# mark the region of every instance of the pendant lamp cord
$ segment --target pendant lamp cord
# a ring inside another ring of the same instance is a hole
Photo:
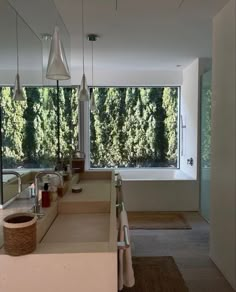
[[[82,1],[82,39],[83,53],[83,75],[84,73],[84,4],[83,0]]]
[[[181,7],[183,4],[185,0],[181,0],[181,2],[179,4],[178,9],[181,8]]]
[[[57,162],[59,165],[61,156],[60,154],[61,152],[60,139],[60,103],[59,86],[59,80],[56,80],[56,101],[57,117]]]
[[[19,74],[19,53],[18,38],[18,14],[16,11],[16,41],[17,55],[17,74]]]
[[[93,69],[93,40],[92,43],[92,92],[93,90],[93,74],[94,76],[93,72],[94,74]]]

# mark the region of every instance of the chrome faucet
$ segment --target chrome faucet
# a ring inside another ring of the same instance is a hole
[[[18,191],[17,195],[19,195],[22,191],[22,182],[20,173],[19,173],[15,171],[3,171],[2,174],[5,175],[11,175],[11,174],[16,176],[18,181]]]
[[[38,214],[40,213],[40,207],[39,196],[38,183],[38,179],[43,176],[49,174],[55,175],[59,177],[60,181],[60,185],[63,186],[63,179],[61,174],[57,172],[53,171],[39,171],[35,176],[35,183],[34,181],[35,187],[35,203],[33,207],[33,213]]]

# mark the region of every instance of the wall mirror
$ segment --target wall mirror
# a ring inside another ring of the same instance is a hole
[[[35,1],[30,2],[25,0],[8,0],[0,1],[0,36],[1,40],[0,47],[0,88],[1,110],[1,166],[0,175],[1,179],[0,196],[0,204],[1,208],[6,207],[15,199],[20,190],[18,175],[21,174],[21,188],[27,190],[25,196],[29,196],[29,186],[33,183],[35,172],[40,169],[51,168],[55,162],[52,157],[47,157],[48,153],[53,153],[55,146],[55,126],[54,124],[56,116],[55,103],[55,93],[56,81],[46,79],[46,71],[51,39],[50,36],[53,32],[55,25],[59,25],[61,39],[63,43],[69,67],[70,67],[70,37],[63,22],[60,17],[53,2],[49,0]],[[15,101],[13,98],[13,91],[17,70],[17,58],[20,79],[26,99],[22,101]],[[60,86],[70,86],[70,80],[61,82]]]

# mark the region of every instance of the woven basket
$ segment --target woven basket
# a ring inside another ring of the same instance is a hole
[[[13,256],[18,256],[28,254],[34,251],[36,247],[36,225],[37,217],[32,214],[26,213],[15,213],[4,218],[3,224],[4,238],[4,248],[6,253]]]

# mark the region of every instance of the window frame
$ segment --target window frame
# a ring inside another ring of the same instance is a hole
[[[177,108],[177,116],[178,114],[177,121],[177,166],[172,168],[173,167],[143,167],[137,168],[133,167],[117,168],[113,167],[105,168],[107,167],[95,168],[91,167],[90,158],[91,149],[90,148],[91,143],[90,140],[90,107],[89,102],[79,102],[79,142],[80,150],[85,153],[85,169],[91,171],[100,171],[104,170],[104,171],[117,169],[122,170],[140,170],[144,171],[147,170],[168,169],[172,170],[180,169],[180,147],[181,149],[180,142],[180,119],[181,111],[180,107],[181,103],[181,85],[172,86],[164,85],[163,86],[159,85],[157,86],[99,86],[89,87],[90,91],[94,88],[129,88],[127,87],[136,88],[162,88],[164,87],[177,88],[178,101]]]

